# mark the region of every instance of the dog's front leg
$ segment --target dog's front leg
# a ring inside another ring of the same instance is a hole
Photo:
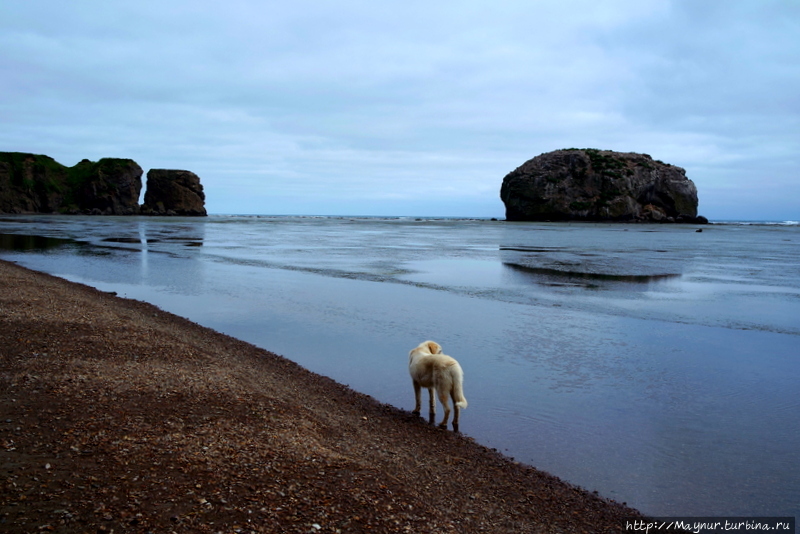
[[[421,387],[420,383],[413,379],[413,384],[415,395],[415,406],[414,411],[411,413],[415,415],[420,415],[421,411]]]

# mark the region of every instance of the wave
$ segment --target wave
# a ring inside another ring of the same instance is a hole
[[[789,220],[779,221],[747,221],[725,220],[720,220],[718,221],[711,221],[710,224],[717,225],[747,226],[800,226],[800,221]]]

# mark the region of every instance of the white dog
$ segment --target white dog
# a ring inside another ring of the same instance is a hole
[[[444,409],[444,417],[439,426],[446,429],[450,411],[448,397],[452,398],[454,405],[453,429],[458,431],[459,414],[460,408],[467,408],[467,402],[462,390],[463,378],[463,370],[457,361],[452,357],[442,354],[441,346],[433,341],[425,341],[409,352],[409,370],[414,388],[416,405],[413,413],[419,416],[421,408],[421,387],[428,388],[430,400],[429,411],[430,421],[434,422],[435,410],[435,404],[433,390],[437,391],[438,397]]]

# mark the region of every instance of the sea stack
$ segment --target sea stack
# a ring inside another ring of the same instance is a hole
[[[171,215],[194,216],[206,216],[207,212],[204,205],[205,197],[199,176],[189,171],[183,170],[151,169],[147,174],[147,181],[144,200],[141,210],[142,215]]]
[[[142,168],[132,159],[104,158],[95,163],[87,159],[83,160],[69,170],[73,187],[72,192],[73,202],[67,206],[76,206],[79,212],[100,215],[135,215],[139,213],[139,198],[142,186],[141,178],[143,173]],[[74,207],[71,212],[76,212]]]
[[[648,154],[626,153],[593,149],[565,149],[542,154],[526,162],[505,177],[501,187],[500,196],[506,207],[506,219],[510,221],[618,221],[706,223],[707,219],[697,215],[698,198],[695,184],[687,178],[685,169],[652,159]]]

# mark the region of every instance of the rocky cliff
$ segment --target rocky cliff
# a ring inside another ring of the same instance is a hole
[[[70,178],[68,190],[69,209],[75,212],[109,215],[129,215],[138,214],[140,209],[138,202],[142,186],[142,169],[134,160],[126,159],[104,158],[95,163],[85,159],[70,169]]]
[[[48,156],[14,152],[0,152],[0,213],[83,213],[123,215],[135,214],[139,212],[138,200],[142,185],[141,178],[143,170],[131,159],[104,158],[95,163],[85,159],[73,167],[63,166]]]
[[[207,215],[204,205],[205,196],[198,176],[191,172],[183,170],[151,169],[147,174],[147,185],[142,210],[142,214],[157,215],[180,215],[203,216]]]
[[[131,159],[106,158],[93,162],[85,159],[72,167],[66,167],[47,156],[15,152],[0,152],[0,213],[45,213],[123,215],[145,214],[156,215],[206,215],[204,204],[205,197],[199,177],[192,172],[155,169],[148,172],[145,205],[140,207],[138,202],[142,187],[142,168]]]
[[[587,149],[566,149],[542,154],[526,162],[505,177],[501,187],[500,196],[506,207],[506,218],[510,221],[560,221],[567,220],[612,221],[684,222],[703,223],[706,219],[697,215],[698,196],[694,183],[686,177],[684,169],[652,159],[649,155]]]

